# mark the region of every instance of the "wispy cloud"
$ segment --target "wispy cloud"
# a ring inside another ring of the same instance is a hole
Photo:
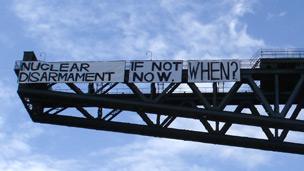
[[[257,48],[265,46],[263,40],[255,39],[247,33],[247,27],[245,23],[240,22],[240,18],[247,13],[251,11],[251,4],[246,1],[241,0],[216,2],[198,2],[194,3],[163,1],[158,2],[152,1],[129,3],[126,1],[121,1],[119,5],[112,1],[88,3],[82,3],[82,1],[65,1],[65,5],[46,1],[27,0],[22,2],[18,1],[14,4],[13,8],[17,16],[21,18],[25,23],[25,29],[41,46],[40,48],[49,53],[71,58],[71,56],[79,59],[88,58],[110,59],[117,58],[123,59],[130,58],[136,58],[144,56],[146,51],[152,51],[154,56],[161,58],[175,57],[192,58],[220,56],[229,58],[234,57],[249,57]]]
[[[23,170],[32,171],[69,171],[92,170],[97,170],[98,167],[96,165],[87,163],[87,161],[83,161],[76,159],[73,157],[62,159],[57,158],[49,155],[38,152],[34,145],[33,140],[39,139],[39,137],[45,130],[38,127],[31,122],[13,122],[7,123],[18,116],[14,113],[9,113],[14,115],[10,117],[3,109],[0,112],[0,148],[1,152],[0,157],[0,170],[7,171],[25,171]],[[48,148],[46,144],[45,148]],[[95,168],[97,169],[92,169],[91,167]],[[22,114],[26,115],[25,113]]]
[[[228,147],[204,144],[184,141],[160,139],[149,139],[151,140],[137,142],[121,147],[117,147],[105,149],[91,153],[92,156],[96,157],[107,156],[111,162],[104,165],[104,170],[115,170],[118,168],[123,168],[127,171],[132,170],[138,171],[143,169],[148,170],[165,170],[169,171],[182,170],[212,170],[221,169],[220,163],[234,163],[246,169],[254,169],[259,166],[266,165],[270,158],[265,152],[253,150],[241,149],[233,147]],[[214,167],[214,163],[208,161],[213,161],[217,160],[218,165]]]
[[[267,15],[266,19],[269,20],[276,18],[283,17],[287,15],[287,12],[286,11],[282,11],[278,13],[267,13]]]

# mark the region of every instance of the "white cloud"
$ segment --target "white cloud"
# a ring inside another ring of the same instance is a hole
[[[0,170],[11,171],[25,171],[23,170],[32,171],[68,171],[81,170],[85,169],[81,166],[82,163],[78,161],[64,159],[62,160],[56,160],[52,159],[47,156],[43,155],[27,155],[29,156],[24,156],[6,159],[1,159],[0,162]]]
[[[91,153],[91,156],[96,157],[102,157],[106,156],[111,162],[105,165],[104,166],[104,170],[117,170],[117,168],[124,168],[125,171],[132,170],[137,171],[145,169],[146,170],[164,170],[168,171],[183,170],[213,170],[216,168],[221,168],[220,163],[230,163],[234,162],[243,168],[248,169],[256,169],[257,166],[266,165],[270,158],[265,152],[253,150],[243,149],[232,147],[213,145],[198,143],[176,140],[158,139],[154,138],[147,141],[140,141],[121,147],[115,147]],[[208,160],[213,161],[217,160],[218,165],[214,166],[214,163],[209,163]]]
[[[37,148],[32,141],[39,139],[39,135],[41,135],[45,130],[33,123],[28,121],[24,122],[13,122],[7,123],[7,120],[11,120],[18,116],[14,113],[4,114],[5,111],[1,110],[0,116],[0,120],[3,121],[0,125],[0,165],[0,170],[7,171],[25,171],[23,170],[32,171],[67,171],[94,170],[98,170],[90,168],[92,167],[99,168],[92,164],[88,164],[87,161],[83,161],[73,158],[75,157],[61,159],[45,154],[37,152]],[[42,144],[43,148],[48,148],[48,144]],[[27,115],[26,112],[22,114]],[[10,119],[7,118],[12,115]]]
[[[144,56],[146,51],[152,51],[154,56],[158,58],[163,58],[186,57],[190,58],[207,57],[224,57],[231,58],[232,54],[235,57],[249,57],[256,49],[264,46],[264,41],[248,36],[246,24],[240,22],[240,18],[247,13],[251,11],[251,3],[242,0],[226,1],[215,3],[203,2],[191,4],[193,3],[163,1],[159,4],[154,2],[149,2],[132,4],[123,2],[119,5],[110,1],[99,3],[97,2],[84,4],[79,1],[66,1],[65,6],[60,6],[56,3],[44,1],[28,0],[24,1],[16,1],[13,8],[17,16],[21,18],[25,23],[27,32],[39,43],[44,51],[58,55],[62,58],[68,56],[71,61],[71,56],[77,59],[90,58],[109,59],[118,58],[122,59],[131,58],[136,58]]]
[[[282,11],[278,13],[267,13],[266,19],[269,20],[276,18],[283,17],[287,15],[287,12],[286,11]]]

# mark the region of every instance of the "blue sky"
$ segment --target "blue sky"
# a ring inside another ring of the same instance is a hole
[[[231,170],[301,170],[304,159],[302,156],[289,154],[198,143],[115,133],[32,123],[16,94],[17,87],[16,78],[13,72],[14,61],[22,59],[23,51],[33,50],[40,59],[49,61],[72,60],[89,60],[146,59],[146,52],[151,51],[154,59],[209,59],[214,57],[229,58],[250,58],[253,53],[260,48],[269,48],[304,47],[302,32],[304,30],[303,13],[304,2],[300,0],[287,1],[271,0],[260,1],[256,0],[248,1],[243,0],[203,1],[196,0],[182,1],[165,0],[161,1],[139,0],[112,1],[48,0],[19,0],[12,1],[0,0],[0,45],[1,49],[0,106],[0,170],[19,171],[23,170],[36,171],[44,170],[48,171],[109,170],[158,170],[167,171],[190,170],[204,170],[208,171]],[[244,134],[255,134],[247,130],[242,130]]]

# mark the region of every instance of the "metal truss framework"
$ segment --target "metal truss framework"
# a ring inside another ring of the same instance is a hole
[[[286,138],[290,131],[304,133],[304,121],[299,119],[299,114],[304,105],[303,87],[304,77],[304,68],[286,69],[266,69],[257,68],[253,69],[241,69],[241,81],[233,83],[228,92],[218,92],[217,84],[213,83],[213,92],[202,91],[195,83],[170,83],[160,92],[156,92],[154,83],[149,84],[151,93],[143,93],[139,86],[133,83],[107,83],[97,88],[94,84],[87,84],[85,90],[72,83],[65,84],[72,91],[56,91],[51,88],[57,84],[19,84],[18,93],[27,111],[34,122],[110,131],[151,136],[185,140],[242,147],[300,154],[304,154],[304,144],[287,140]],[[228,132],[233,125],[238,125],[241,130],[243,126],[259,128],[264,136],[260,137],[250,136],[233,135]],[[178,118],[184,118],[196,121],[201,124],[202,130],[187,129],[172,125]],[[133,92],[130,94],[108,94],[111,90],[121,84],[125,85]],[[114,120],[122,114],[130,115],[134,113],[143,121],[135,123],[131,123],[126,120]],[[181,85],[190,88],[193,93],[176,93],[175,91]],[[283,84],[288,84],[291,77],[294,83],[290,89],[279,90]],[[24,60],[37,60],[33,53],[25,53]],[[251,91],[245,92],[240,90],[243,85],[249,85]],[[76,114],[70,115],[63,113],[70,108]],[[262,89],[266,79],[267,86],[271,85],[270,90]],[[90,108],[95,108],[95,114]]]

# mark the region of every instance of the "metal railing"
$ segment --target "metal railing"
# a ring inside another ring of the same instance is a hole
[[[128,87],[124,84],[118,84],[105,94],[133,94],[133,91]],[[217,92],[222,93],[227,93],[231,88],[233,84],[230,82],[220,82],[222,83],[217,83]],[[201,92],[207,93],[211,93],[213,92],[213,88],[212,83],[196,83],[196,85]],[[182,84],[174,90],[173,93],[192,93],[192,90],[186,84]],[[73,90],[72,90],[65,85],[63,84],[57,84],[51,88],[53,91],[68,92],[73,92]],[[140,83],[142,84],[137,84],[138,88],[142,93],[147,94],[151,93],[150,83]],[[169,84],[170,83],[165,83],[162,85],[157,85],[156,83],[156,89],[157,89],[156,93],[161,93]],[[238,92],[252,92],[252,89],[247,85],[243,85],[239,90]],[[87,92],[87,87],[84,85],[80,83],[76,84],[83,92]],[[97,90],[98,87],[100,87],[95,85]]]
[[[278,48],[276,49],[260,49],[254,54],[250,60],[250,64],[252,65],[252,68],[258,68],[260,63],[260,59],[263,58],[304,58],[304,48]]]

